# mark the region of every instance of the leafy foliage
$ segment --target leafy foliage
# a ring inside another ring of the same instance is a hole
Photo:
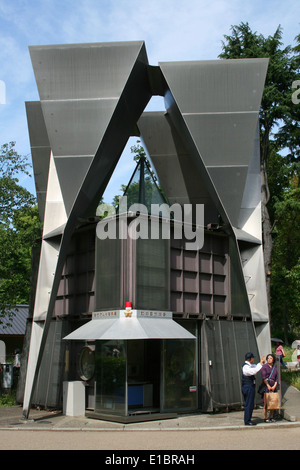
[[[279,25],[273,36],[266,37],[262,35],[252,31],[248,23],[242,23],[237,26],[232,26],[230,35],[224,35],[223,51],[219,56],[224,59],[241,58],[269,58],[269,64],[259,116],[262,193],[262,219],[264,252],[266,279],[271,310],[272,327],[284,329],[286,339],[291,329],[300,329],[299,301],[300,297],[299,280],[299,248],[300,244],[299,233],[300,224],[299,185],[299,166],[298,161],[300,150],[299,142],[300,134],[299,124],[300,110],[300,105],[294,105],[292,98],[294,81],[299,79],[300,51],[300,35],[295,38],[298,43],[293,49],[290,45],[283,48],[282,37],[282,30]],[[271,283],[269,274],[271,271]]]
[[[300,333],[300,226],[300,198],[299,173],[295,174],[291,177],[290,188],[286,192],[282,200],[278,200],[275,204],[275,210],[276,224],[274,230],[274,243],[272,263],[272,289],[271,291],[273,299],[272,306],[272,323],[274,327],[283,329],[287,341],[288,331],[295,331]]]
[[[16,304],[29,303],[31,260],[31,250],[35,241],[41,234],[41,225],[34,196],[19,184],[18,175],[30,175],[30,165],[25,157],[20,156],[15,149],[15,141],[1,146],[0,153],[0,321],[9,321]]]
[[[18,175],[30,175],[30,165],[28,162],[26,157],[19,156],[15,149],[15,142],[9,142],[11,143],[2,145],[0,149],[0,224],[2,225],[9,226],[16,211],[24,206],[33,205],[35,201],[33,195],[26,190],[26,189],[19,185]]]

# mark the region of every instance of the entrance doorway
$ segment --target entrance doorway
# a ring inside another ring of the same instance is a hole
[[[191,411],[197,409],[198,382],[197,335],[195,322],[189,322],[188,327],[193,333],[196,339],[141,339],[119,340],[100,340],[95,342],[95,379],[94,386],[95,398],[94,417],[126,422],[130,422],[134,420],[147,420],[159,415],[161,420],[181,411]]]
[[[128,415],[139,413],[160,412],[160,387],[161,365],[161,340],[154,340],[148,339],[146,340],[131,340],[127,342],[127,373],[128,395]]]

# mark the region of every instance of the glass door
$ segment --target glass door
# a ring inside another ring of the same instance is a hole
[[[163,366],[162,389],[162,411],[177,411],[194,410],[198,408],[198,369],[197,340],[183,340],[176,339],[172,340],[163,340]],[[184,321],[180,324],[197,337],[197,327],[196,322]]]
[[[128,362],[127,366],[128,406],[128,415],[146,412],[160,412],[160,377],[161,359],[160,361],[161,340],[148,340],[131,340],[127,341],[127,356]]]
[[[125,416],[127,415],[126,396],[126,354],[125,341],[111,340],[113,341],[96,341],[95,360],[95,368],[96,372],[95,377],[96,394],[95,407],[95,412]]]

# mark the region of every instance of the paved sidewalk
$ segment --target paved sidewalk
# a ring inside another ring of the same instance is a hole
[[[22,407],[14,406],[16,407],[4,407],[0,408],[0,430],[6,429],[25,430],[83,431],[81,430],[92,431],[98,430],[105,431],[124,431],[173,430],[177,431],[190,430],[203,430],[238,429],[250,429],[243,424],[243,411],[232,411],[227,413],[179,415],[177,418],[135,423],[124,424],[89,418],[83,416],[79,417],[66,416],[59,412],[32,409],[28,421],[22,417]],[[256,409],[253,413],[253,421],[257,424],[256,428],[267,427],[300,426],[300,421],[289,421],[283,418],[279,418],[275,423],[265,424],[262,409]]]
[[[29,414],[29,419],[23,419],[22,406],[14,406],[12,407],[0,407],[0,429],[43,430],[84,430],[91,431],[95,430],[124,431],[137,430],[141,431],[150,430],[198,430],[243,429],[250,429],[243,422],[244,411],[232,411],[224,413],[217,413],[211,414],[207,413],[189,414],[179,415],[175,418],[135,423],[124,424],[89,418],[84,416],[76,417],[66,416],[59,412],[44,410],[32,409]],[[282,389],[282,399],[283,409],[280,418],[274,423],[268,424],[264,422],[264,416],[263,409],[255,409],[253,413],[253,421],[257,424],[256,428],[286,426],[300,426],[300,393],[296,388],[285,385]]]

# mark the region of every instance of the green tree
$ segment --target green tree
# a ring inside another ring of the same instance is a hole
[[[29,303],[31,260],[31,250],[35,241],[41,234],[41,225],[34,196],[19,184],[20,175],[30,175],[30,165],[25,157],[19,155],[15,148],[15,141],[1,146],[0,151],[0,322],[9,321],[17,303]]]
[[[35,199],[33,195],[19,184],[19,175],[30,175],[30,165],[27,158],[18,154],[15,148],[15,142],[10,142],[10,143],[2,145],[0,149],[0,225],[9,226],[16,211],[23,207],[25,205],[32,205],[35,203]]]
[[[300,33],[296,38],[297,45],[293,49],[294,54],[293,63],[294,77],[291,85],[292,99],[286,101],[286,105],[287,109],[285,121],[278,131],[277,140],[279,146],[287,149],[287,160],[292,163],[298,160],[300,156],[300,129],[299,125],[300,117]]]
[[[284,333],[285,342],[288,342],[289,333],[294,332],[300,333],[300,199],[299,174],[300,166],[295,164],[292,168],[290,179],[290,187],[286,191],[283,199],[278,201],[274,204],[276,221],[273,235],[274,241],[272,260],[272,279],[271,290],[273,302],[272,303],[272,328],[275,330],[283,329]]]
[[[269,306],[270,308],[270,271],[273,242],[272,237],[272,231],[274,222],[270,217],[268,202],[270,205],[270,191],[268,177],[269,166],[271,157],[273,157],[288,144],[282,140],[279,140],[280,128],[290,122],[291,115],[292,89],[292,84],[297,74],[298,64],[291,46],[283,47],[282,42],[282,30],[280,25],[273,35],[266,38],[262,35],[252,31],[248,23],[242,23],[237,26],[232,26],[232,35],[224,35],[225,39],[222,47],[223,51],[219,57],[224,59],[241,58],[269,58],[269,64],[259,116],[260,136],[260,155],[262,207],[262,221],[265,271]],[[290,160],[286,159],[285,164],[289,164]]]

